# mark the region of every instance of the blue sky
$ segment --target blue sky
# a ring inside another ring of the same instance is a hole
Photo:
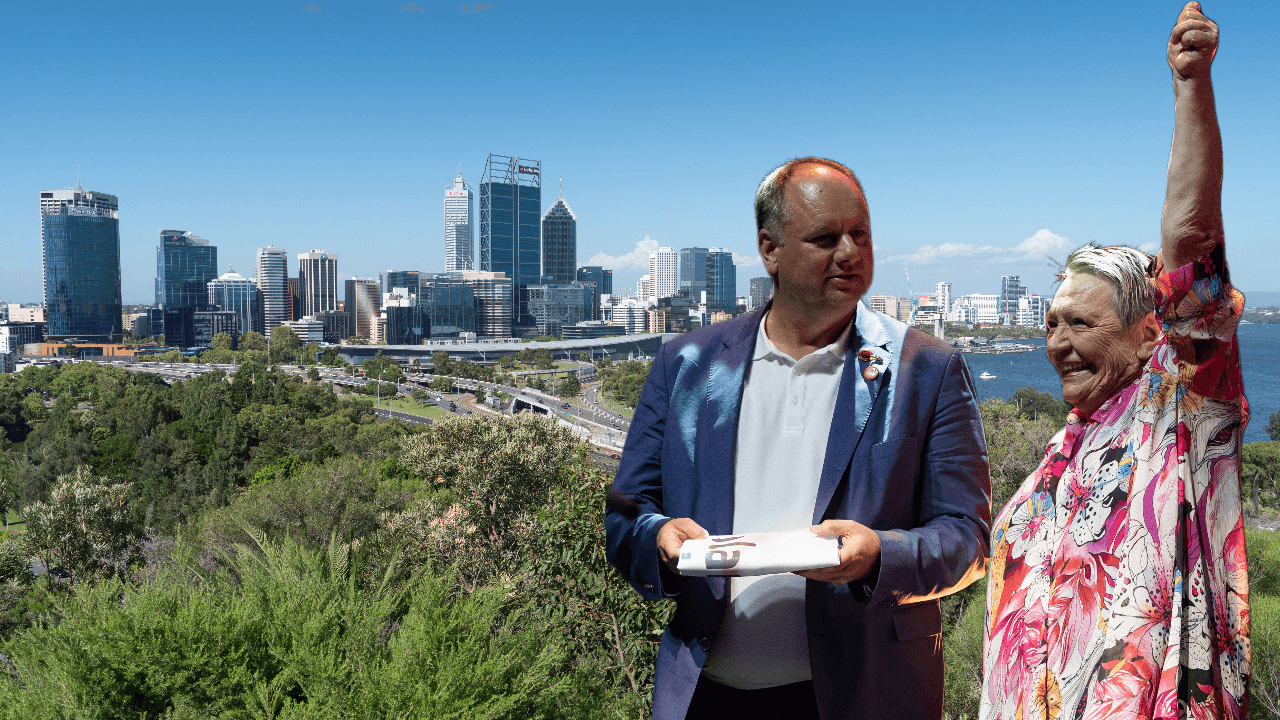
[[[998,291],[1000,275],[1020,274],[1033,292],[1052,292],[1046,255],[1085,243],[1157,243],[1173,103],[1164,45],[1181,4],[1143,0],[1118,4],[1020,2],[957,3],[493,3],[491,8],[420,2],[349,2],[249,2],[5,4],[0,18],[0,301],[41,300],[38,190],[83,185],[120,196],[124,301],[151,302],[159,228],[184,228],[217,244],[220,264],[251,276],[255,249],[271,243],[297,254],[317,247],[338,255],[340,274],[373,275],[385,269],[443,270],[442,197],[460,162],[467,181],[476,188],[487,152],[542,160],[544,210],[554,202],[556,177],[579,220],[579,260],[612,263],[617,287],[634,287],[647,247],[721,246],[740,254],[739,285],[761,274],[750,204],[759,177],[788,157],[819,153],[852,165],[866,185],[876,246],[875,292],[906,293],[905,267],[918,294],[949,280],[956,294]],[[1214,77],[1226,151],[1224,205],[1234,283],[1245,290],[1279,290],[1280,92],[1275,34],[1280,27],[1280,2],[1207,2],[1204,9],[1224,30]]]

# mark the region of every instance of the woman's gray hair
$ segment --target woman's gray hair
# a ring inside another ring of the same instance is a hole
[[[1154,310],[1154,291],[1147,274],[1153,257],[1134,248],[1123,246],[1102,247],[1092,242],[1071,253],[1058,279],[1064,280],[1076,274],[1087,274],[1103,279],[1111,288],[1111,304],[1126,330],[1131,327]]]
[[[865,197],[865,193],[860,182],[852,170],[840,163],[829,159],[810,156],[790,160],[772,171],[764,177],[757,191],[754,207],[757,226],[757,230],[766,230],[779,247],[785,243],[785,228],[789,219],[789,209],[785,199],[785,189],[793,174],[800,166],[812,164],[826,166],[839,172],[852,180],[857,186],[860,193]]]

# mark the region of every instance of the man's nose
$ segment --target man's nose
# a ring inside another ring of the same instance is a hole
[[[858,251],[857,243],[851,235],[847,233],[843,233],[836,248],[835,258],[837,262],[847,261],[855,257]]]

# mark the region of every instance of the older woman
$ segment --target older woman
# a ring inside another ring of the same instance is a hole
[[[1134,249],[1088,246],[1071,255],[1047,315],[1047,354],[1062,378],[1064,398],[1075,406],[1064,429],[1052,440],[1038,469],[1026,480],[993,524],[981,718],[1242,718],[1250,664],[1248,596],[1239,484],[1241,431],[1249,413],[1243,397],[1235,330],[1243,299],[1228,283],[1221,227],[1221,150],[1209,71],[1217,43],[1217,28],[1193,1],[1183,8],[1167,48],[1175,89],[1175,127],[1162,228],[1162,251],[1154,260]]]

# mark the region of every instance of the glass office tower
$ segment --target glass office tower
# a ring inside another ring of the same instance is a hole
[[[474,205],[474,195],[463,179],[459,168],[458,176],[446,189],[444,205],[445,255],[445,272],[457,272],[474,270],[472,221]]]
[[[454,336],[464,333],[476,333],[476,310],[473,288],[460,275],[452,273],[421,275],[419,302],[428,321],[432,337]]]
[[[160,230],[160,243],[157,247],[157,273],[155,283],[155,301],[157,306],[165,308],[187,307],[206,304],[208,283],[217,277],[217,248],[204,239],[181,230]]]
[[[257,248],[255,283],[263,295],[260,310],[263,319],[261,332],[268,335],[272,328],[292,318],[290,298],[287,291],[288,261],[287,251],[269,244],[268,248]]]
[[[319,249],[314,249],[309,253],[301,253],[297,255],[299,264],[298,277],[301,280],[304,316],[314,316],[320,312],[337,311],[337,280],[336,263],[338,256]]]
[[[707,294],[707,313],[724,312],[731,314],[736,314],[736,267],[733,261],[732,252],[726,249],[712,248],[707,252],[706,272]]]
[[[613,291],[612,286],[612,270],[605,269],[601,266],[584,266],[577,269],[576,281],[594,287],[593,306],[591,320],[602,320],[601,296],[606,295],[611,295]]]
[[[254,283],[230,269],[227,273],[207,283],[207,301],[209,305],[219,306],[221,310],[235,313],[237,320],[237,332],[261,331],[257,324],[260,313],[258,305],[259,293]]]
[[[707,258],[708,248],[694,248],[680,248],[679,294],[690,299],[696,303],[702,303],[701,293],[708,289],[707,282]]]
[[[559,284],[568,284],[575,281],[576,267],[576,216],[561,195],[542,218],[542,275],[544,283]]]
[[[118,201],[116,196],[77,188],[40,192],[44,295],[48,342],[59,342],[65,339],[77,339],[87,342],[123,342]]]
[[[407,288],[412,294],[418,294],[420,271],[400,271],[388,270],[378,275],[382,294],[390,293],[395,288]]]
[[[540,161],[490,154],[487,159],[480,186],[480,268],[482,272],[503,273],[511,283],[512,300],[510,304],[512,326],[531,329],[535,323],[527,308],[527,287],[541,281],[541,216]]]

